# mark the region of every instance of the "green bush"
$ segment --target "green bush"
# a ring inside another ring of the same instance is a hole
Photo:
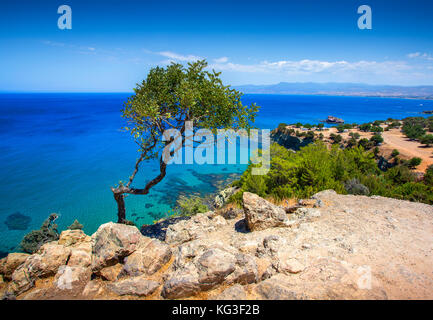
[[[59,227],[55,224],[55,220],[59,217],[56,213],[52,213],[43,223],[39,230],[34,230],[29,233],[25,235],[20,244],[21,249],[25,252],[32,254],[39,250],[42,245],[48,242],[58,240],[59,238],[59,233],[57,229]]]
[[[254,164],[250,164],[239,180],[233,184],[242,189],[228,200],[240,204],[242,200],[242,193],[247,191],[255,193],[262,197],[271,197],[275,199],[294,198],[307,198],[320,191],[333,188],[337,193],[345,193],[377,195],[424,202],[433,204],[433,197],[432,186],[427,184],[433,182],[433,166],[426,175],[425,183],[415,182],[415,178],[408,166],[396,165],[383,173],[378,167],[373,153],[365,151],[363,147],[357,147],[342,149],[335,144],[330,149],[321,141],[317,141],[302,148],[295,153],[275,143],[271,145],[271,157],[270,170],[266,175],[256,176],[251,174]]]
[[[178,200],[177,201],[177,210],[178,216],[189,216],[194,215],[198,213],[203,213],[209,211],[208,207],[204,204],[202,199],[200,197],[194,196],[190,197],[180,196]]]

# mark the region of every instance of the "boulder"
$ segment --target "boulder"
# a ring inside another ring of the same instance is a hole
[[[228,288],[223,291],[219,294],[214,297],[215,300],[246,300],[246,293],[242,285],[238,284],[235,284],[235,285]]]
[[[58,242],[59,245],[70,246],[75,245],[82,242],[89,242],[91,238],[85,234],[82,230],[66,230],[62,232],[61,231]]]
[[[117,280],[122,271],[123,267],[123,265],[119,263],[118,264],[101,269],[98,273],[104,280],[113,281]]]
[[[122,224],[111,223],[102,224],[92,236],[93,247],[92,250],[92,268],[94,271],[98,271],[104,267],[113,265],[117,263],[127,256],[134,252],[139,244],[143,237],[138,229],[134,226]]]
[[[71,249],[58,244],[56,240],[45,244],[41,247],[37,253],[30,256],[13,272],[10,283],[8,288],[8,292],[18,295],[28,290],[34,286],[34,282],[39,278],[51,276],[56,274],[60,266],[65,265],[71,253]]]
[[[208,233],[214,231],[227,224],[224,218],[218,215],[214,216],[212,212],[202,214],[198,214],[194,216],[187,220],[183,220],[177,223],[171,225],[167,228],[165,242],[172,244],[179,244],[203,237]]]
[[[137,277],[133,277],[122,280],[112,283],[108,285],[108,289],[121,296],[126,295],[143,296],[147,296],[151,294],[157,290],[160,285],[157,281],[148,280],[141,276]]]
[[[8,256],[0,260],[0,275],[3,275],[4,280],[10,280],[13,273],[21,264],[23,264],[30,255],[25,253],[9,253]]]
[[[200,287],[198,270],[194,264],[190,263],[181,268],[175,271],[169,279],[165,281],[163,288],[161,293],[164,298],[171,299],[177,299],[191,296],[201,291]]]
[[[82,292],[82,296],[87,299],[90,299],[102,294],[104,290],[104,286],[100,281],[96,280],[90,280],[84,288]]]
[[[228,220],[232,219],[236,219],[239,216],[243,214],[243,210],[241,209],[234,208],[230,207],[231,208],[225,208],[220,211],[220,215],[224,218]]]
[[[297,300],[298,298],[295,292],[291,291],[289,286],[286,285],[286,281],[285,276],[280,275],[276,275],[260,283],[255,287],[254,291],[258,299],[265,300]]]
[[[243,206],[246,220],[249,231],[263,230],[268,228],[277,227],[286,227],[291,225],[287,217],[284,209],[269,202],[255,194],[247,192],[244,192],[243,197]]]
[[[125,259],[123,270],[124,273],[133,276],[137,276],[143,274],[150,275],[156,272],[169,261],[172,255],[170,247],[166,244],[156,239],[144,238],[145,240],[142,241],[136,251],[127,257]]]
[[[60,267],[54,279],[54,283],[57,289],[62,291],[65,290],[73,292],[77,295],[82,292],[85,287],[91,278],[91,272],[90,268],[87,268],[76,266],[73,267],[64,265]]]
[[[319,209],[303,207],[298,209],[294,212],[294,216],[301,219],[310,219],[317,218],[321,216],[321,213]]]
[[[200,287],[205,290],[212,288],[221,283],[225,280],[228,275],[235,271],[236,257],[229,253],[217,248],[205,251],[198,259],[197,264],[200,271],[200,278],[199,276]]]

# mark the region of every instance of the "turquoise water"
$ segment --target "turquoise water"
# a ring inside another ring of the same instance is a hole
[[[129,135],[119,130],[123,124],[120,114],[121,105],[130,94],[0,94],[0,164],[0,254],[14,250],[24,235],[31,230],[39,228],[44,219],[52,212],[59,212],[58,226],[63,229],[77,219],[84,225],[86,233],[93,233],[100,224],[116,220],[116,208],[110,188],[120,180],[126,180],[131,173],[137,156],[135,143],[131,140]],[[364,122],[391,117],[400,118],[419,115],[421,110],[433,110],[433,101],[375,98],[279,95],[245,95],[243,101],[247,103],[255,102],[262,107],[257,120],[257,127],[273,129],[281,122],[291,123],[300,121],[314,123],[331,115],[343,118],[348,122]],[[205,195],[216,191],[225,179],[234,178],[244,170],[244,165],[173,165],[168,168],[167,177],[146,196],[130,196],[126,199],[127,217],[138,225],[147,224],[165,215],[172,209],[179,194],[197,193]],[[25,230],[10,230],[5,223],[7,217],[16,212],[32,217]],[[155,162],[144,164],[135,180],[136,186],[142,186],[148,178],[157,175],[158,169]]]

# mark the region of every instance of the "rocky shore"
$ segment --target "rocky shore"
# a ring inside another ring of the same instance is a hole
[[[301,200],[298,205],[289,208],[275,205],[251,193],[243,193],[243,209],[225,208],[183,219],[166,222],[160,241],[149,231],[145,237],[136,227],[109,222],[103,225],[90,237],[79,230],[67,230],[62,232],[59,240],[47,243],[35,254],[12,253],[0,261],[0,293],[4,299],[396,299],[433,299],[433,276],[431,269],[433,262],[433,207],[428,205],[380,197],[341,195],[330,190],[320,192],[309,199]]]

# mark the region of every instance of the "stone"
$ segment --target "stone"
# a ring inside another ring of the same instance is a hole
[[[280,275],[276,275],[264,281],[263,281],[256,286],[254,290],[256,294],[258,299],[265,300],[297,300],[297,296],[295,292],[291,291],[288,287],[284,285],[285,279]]]
[[[193,295],[201,291],[199,280],[199,276],[198,271],[195,265],[191,263],[189,263],[182,268],[175,271],[169,279],[165,281],[163,288],[161,293],[164,298],[171,299],[176,299],[188,297]]]
[[[144,238],[147,240],[143,240],[137,250],[127,257],[125,259],[124,265],[123,269],[124,273],[133,276],[137,276],[142,274],[151,275],[158,271],[163,266],[171,259],[172,255],[170,247],[166,244],[156,239]]]
[[[90,241],[90,237],[85,234],[82,230],[64,230],[66,231],[62,231],[59,237],[58,243],[59,245],[70,246],[74,245],[78,243],[86,241]]]
[[[117,280],[121,272],[122,272],[123,266],[123,265],[119,263],[113,266],[106,267],[100,270],[98,274],[105,280],[112,281],[113,281]]]
[[[206,289],[210,289],[223,282],[229,274],[235,271],[236,260],[235,256],[229,253],[217,248],[211,249],[203,253],[199,258],[197,262],[200,272],[200,276],[199,280],[201,288]]]
[[[330,189],[328,190],[324,190],[317,193],[312,196],[311,199],[322,200],[337,195],[337,194],[334,190]]]
[[[102,294],[104,290],[104,287],[102,283],[96,280],[90,280],[84,288],[82,292],[82,296],[83,296],[86,298],[94,298],[94,297]]]
[[[214,204],[215,208],[219,208],[223,207],[223,206],[229,198],[239,190],[239,188],[233,187],[229,187],[221,191],[215,196],[214,200]]]
[[[293,258],[288,258],[290,259],[285,259],[280,261],[278,265],[278,271],[280,272],[294,274],[301,272],[305,269],[304,265],[300,263],[297,259]]]
[[[187,220],[183,220],[177,223],[170,225],[167,229],[166,233],[165,242],[171,244],[179,244],[194,240],[200,238],[205,237],[207,233],[212,232],[227,224],[224,218],[220,216],[212,216],[213,212],[210,212],[202,214],[198,214],[194,216]]]
[[[92,236],[93,247],[92,248],[92,268],[95,272],[107,266],[113,265],[121,261],[125,257],[129,255],[135,251],[143,237],[138,229],[134,226],[110,222],[102,225],[98,229]]]
[[[90,268],[87,268],[76,266],[73,267],[64,265],[60,267],[54,279],[54,284],[58,290],[62,290],[75,291],[75,294],[81,293],[91,278],[91,272]]]
[[[108,288],[115,293],[121,296],[126,295],[142,296],[146,296],[150,295],[156,291],[160,285],[157,281],[148,280],[141,276],[137,277],[133,277],[115,282],[108,285]]]
[[[242,285],[238,284],[235,284],[235,285],[228,288],[223,291],[214,298],[216,300],[246,300],[247,296],[245,291]]]
[[[84,249],[72,249],[71,252],[68,263],[69,266],[76,266],[87,267],[91,265],[92,261],[91,251],[91,247],[90,245],[90,250]]]
[[[245,217],[249,231],[263,230],[268,228],[279,227],[286,227],[290,226],[290,224],[284,209],[269,202],[255,194],[247,192],[244,192],[243,197],[243,205]]]
[[[238,217],[242,214],[243,214],[243,210],[241,209],[234,208],[230,207],[231,208],[223,209],[220,211],[220,215],[224,218],[228,220],[235,219]]]
[[[304,218],[306,219],[317,218],[321,216],[321,213],[319,209],[313,208],[298,208],[294,213],[294,214],[297,218],[304,219]]]
[[[252,256],[244,254],[236,254],[236,267],[233,273],[230,274],[227,278],[227,283],[239,283],[244,285],[257,282],[259,278],[258,273],[258,267],[255,260]]]
[[[7,257],[0,260],[0,274],[3,275],[4,279],[6,280],[10,280],[13,273],[21,264],[23,264],[30,255],[25,253],[9,253]]]

